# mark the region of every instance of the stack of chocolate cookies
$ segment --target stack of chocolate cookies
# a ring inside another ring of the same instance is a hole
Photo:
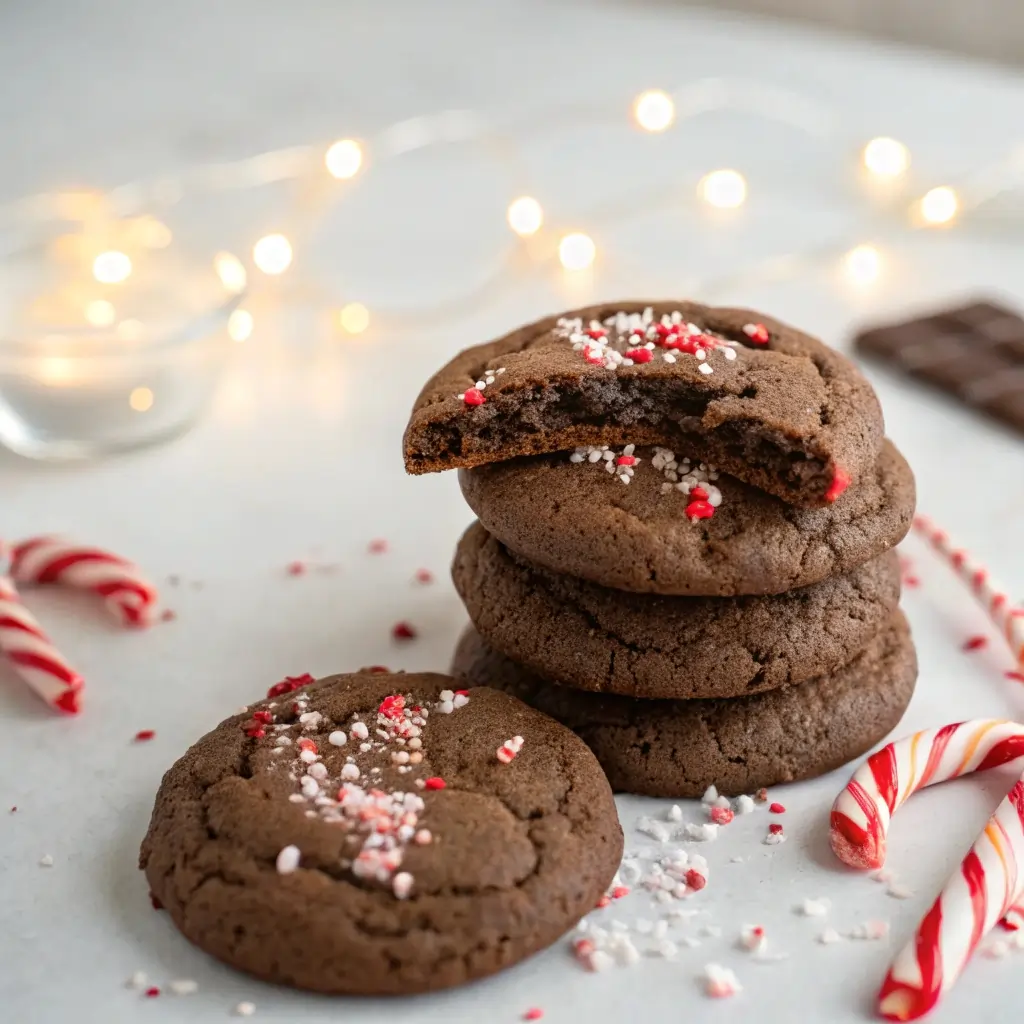
[[[854,365],[816,339],[751,311],[670,302],[603,304],[547,319],[460,354],[430,380],[417,401],[405,438],[406,469],[416,474],[458,467],[464,496],[478,518],[458,544],[452,576],[473,622],[456,649],[451,672],[471,683],[503,689],[573,729],[594,751],[615,790],[659,796],[698,797],[711,785],[730,795],[825,773],[863,753],[895,727],[913,694],[917,662],[906,622],[898,608],[901,572],[893,548],[908,531],[916,501],[912,471],[885,435],[877,397]]]

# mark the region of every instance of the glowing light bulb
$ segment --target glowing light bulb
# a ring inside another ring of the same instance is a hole
[[[571,233],[564,236],[560,241],[558,248],[559,259],[562,265],[566,270],[577,271],[588,268],[594,261],[596,254],[596,245],[588,235],[581,233]]]
[[[267,275],[280,275],[291,265],[293,258],[292,246],[283,234],[270,234],[258,240],[253,249],[253,260],[257,267]]]
[[[844,261],[847,275],[855,284],[862,285],[870,284],[880,276],[882,264],[881,254],[874,246],[867,244],[862,244],[849,251],[846,255]]]
[[[342,330],[349,334],[355,335],[362,333],[370,326],[370,313],[366,306],[358,302],[346,304],[338,313],[338,321]]]
[[[941,186],[931,190],[922,197],[920,204],[921,215],[925,222],[932,225],[940,225],[949,223],[954,219],[959,210],[960,205],[958,196],[953,188],[946,186]]]
[[[330,174],[337,179],[351,179],[359,170],[363,161],[362,149],[359,143],[351,139],[345,139],[336,142],[329,147],[325,155],[325,164]]]
[[[132,271],[132,263],[129,257],[123,252],[113,250],[102,253],[95,257],[92,268],[94,276],[100,283],[113,284],[122,282],[128,278]]]
[[[651,90],[643,93],[638,97],[634,105],[634,115],[639,126],[650,132],[661,132],[670,126],[674,119],[674,104],[671,98],[665,93],[659,90]]]
[[[543,211],[538,201],[531,196],[521,196],[513,201],[508,207],[507,218],[509,225],[515,233],[521,236],[529,236],[535,234],[543,224]]]
[[[895,178],[906,172],[910,163],[910,154],[906,146],[897,140],[886,137],[878,137],[870,141],[864,148],[862,156],[864,165],[869,172],[879,177]]]
[[[131,409],[137,412],[145,412],[152,408],[154,401],[154,393],[149,387],[137,387],[130,392],[129,401],[129,405]]]
[[[103,327],[111,325],[116,318],[116,312],[113,304],[106,300],[98,299],[90,302],[86,305],[84,313],[86,321],[93,327]]]
[[[744,176],[733,169],[720,169],[709,173],[699,182],[698,191],[701,198],[711,206],[722,209],[731,209],[740,207],[745,202],[747,195],[747,185]]]
[[[233,311],[228,320],[227,329],[229,337],[236,342],[243,342],[252,334],[254,327],[254,318],[247,310],[240,308]]]
[[[219,252],[214,258],[214,269],[226,290],[236,294],[245,290],[247,283],[247,273],[239,259],[229,252]]]

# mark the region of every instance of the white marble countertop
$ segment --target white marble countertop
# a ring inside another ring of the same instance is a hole
[[[452,477],[405,478],[398,445],[407,410],[424,377],[455,349],[573,300],[557,274],[528,276],[495,305],[443,327],[341,343],[308,338],[285,310],[241,348],[208,419],[176,443],[92,465],[56,467],[0,458],[3,536],[62,531],[135,557],[158,581],[177,573],[184,583],[164,593],[179,620],[140,634],[120,634],[88,600],[57,593],[33,594],[29,601],[88,680],[86,711],[77,721],[55,720],[1,670],[0,807],[18,806],[0,819],[0,1017],[15,1024],[225,1020],[238,1000],[254,1001],[260,1021],[517,1021],[528,1006],[543,1007],[546,1021],[815,1021],[866,1021],[885,968],[1010,783],[1006,774],[922,794],[902,811],[893,832],[891,868],[916,894],[898,902],[877,885],[838,870],[827,849],[827,810],[847,773],[786,789],[788,844],[762,847],[763,815],[741,819],[707,850],[713,878],[699,905],[720,934],[668,962],[652,959],[595,977],[577,969],[562,944],[501,976],[456,992],[406,1001],[335,1001],[276,990],[222,968],[188,945],[149,904],[136,857],[161,773],[195,737],[283,675],[386,663],[399,668],[443,668],[465,617],[445,574],[455,540],[470,518]],[[600,101],[625,111],[636,91],[728,73],[808,95],[830,107],[840,139],[892,133],[908,142],[923,180],[947,181],[1004,151],[1024,101],[1024,78],[1002,71],[652,3],[271,3],[266,0],[145,4],[35,4],[4,15],[0,55],[9,87],[0,96],[7,155],[0,168],[0,197],[65,183],[113,183],[185,164],[350,133],[367,135],[401,118],[458,106],[528,120],[549,104]],[[567,225],[591,202],[654,170],[687,181],[709,161],[745,159],[752,200],[728,227],[685,215],[637,216],[602,235],[591,295],[669,294],[678,283],[837,237],[859,243],[864,213],[840,180],[843,153],[814,157],[774,131],[746,140],[703,135],[699,153],[678,137],[649,159],[618,159],[628,140],[585,125],[538,148],[535,176],[551,210]],[[373,301],[414,301],[469,279],[501,227],[507,193],[484,164],[431,156],[367,183],[353,235],[338,234],[337,249],[359,239],[345,266]],[[1014,596],[1024,599],[1024,552],[1018,544],[1024,495],[1024,442],[927,392],[873,372],[892,434],[918,473],[921,506],[996,569]],[[842,345],[856,322],[982,290],[1024,304],[1022,247],[956,232],[932,238],[873,221],[872,236],[885,254],[884,273],[871,288],[854,289],[830,261],[777,282],[721,288],[711,297],[765,307]],[[1022,714],[1024,691],[1001,677],[1011,660],[998,643],[969,657],[958,649],[964,636],[989,630],[962,587],[916,541],[907,542],[923,585],[904,597],[921,655],[921,683],[901,731],[977,716]],[[975,962],[934,1020],[1019,1021],[1018,960]],[[813,940],[819,924],[792,913],[804,896],[832,898],[831,924],[841,930],[878,916],[892,923],[889,941],[822,947]],[[709,960],[735,967],[745,992],[726,1004],[704,999],[696,979]],[[741,923],[764,923],[783,962],[756,965],[733,945]],[[145,1001],[121,984],[136,969],[158,983],[194,977],[198,994]],[[647,845],[631,826],[660,802],[623,798],[619,806],[629,846]],[[338,571],[288,578],[287,562],[309,558],[337,564]],[[650,912],[638,894],[602,913],[628,923]],[[388,634],[397,618],[415,622],[420,639],[395,647]],[[395,196],[425,215],[422,221],[394,215]],[[411,583],[420,566],[438,574],[433,587]],[[386,556],[366,552],[372,537],[391,541]],[[148,745],[131,741],[145,727],[158,733]]]

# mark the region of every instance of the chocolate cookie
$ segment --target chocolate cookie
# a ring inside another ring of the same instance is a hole
[[[851,362],[811,336],[751,311],[707,307],[687,302],[600,304],[536,322],[490,343],[464,350],[429,380],[416,402],[404,440],[406,469],[413,474],[459,468],[590,445],[657,444],[687,452],[789,502],[808,506],[833,500],[874,465],[883,440],[883,418],[874,391]]]
[[[309,676],[279,684],[268,699],[225,721],[193,746],[164,776],[140,857],[152,891],[187,938],[218,959],[266,980],[326,993],[403,994],[445,988],[504,969],[552,943],[595,905],[618,868],[623,842],[611,791],[592,753],[571,731],[505,693],[483,687],[454,693],[445,675],[356,673],[314,681]]]
[[[722,598],[667,597],[624,593],[542,569],[513,556],[478,523],[472,525],[459,542],[452,570],[453,579],[473,623],[490,646],[547,679],[578,689],[647,698],[736,697],[806,680],[847,664],[882,627],[897,607],[900,586],[898,560],[892,551],[846,574],[781,595]]]
[[[489,648],[471,628],[462,636],[454,656],[451,672],[473,685],[484,682],[512,694],[572,728],[594,751],[616,791],[662,797],[697,798],[712,784],[728,796],[752,792],[762,787],[816,777],[843,765],[871,748],[899,722],[912,696],[917,673],[916,656],[905,618],[899,611],[846,667],[804,683],[749,697],[726,700],[644,701],[615,696],[589,694],[545,682]]]
[[[517,554],[545,568],[618,589],[642,593],[714,596],[779,593],[844,573],[896,545],[909,530],[915,505],[915,485],[909,466],[893,445],[886,441],[876,466],[829,508],[797,508],[744,483],[659,448],[589,450],[513,460],[460,471],[459,479],[465,498],[486,529]]]

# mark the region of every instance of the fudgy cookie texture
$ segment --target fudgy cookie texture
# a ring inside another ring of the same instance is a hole
[[[830,507],[797,508],[724,474],[718,474],[663,449],[638,448],[625,458],[637,461],[621,466],[617,449],[523,458],[460,471],[459,479],[465,498],[485,528],[513,552],[542,567],[616,589],[668,595],[726,596],[779,593],[847,572],[895,546],[910,529],[916,498],[913,474],[901,454],[887,440],[877,464]],[[687,516],[696,499],[705,518]],[[707,496],[720,503],[709,507]]]
[[[224,962],[266,980],[326,993],[403,994],[445,988],[498,971],[549,945],[595,906],[620,864],[623,839],[609,785],[591,751],[570,730],[507,694],[486,687],[451,693],[452,680],[439,674],[356,674],[288,681],[271,691],[277,695],[222,723],[192,747],[163,777],[140,861],[152,890],[186,938]]]
[[[898,724],[912,696],[917,673],[916,655],[905,618],[898,611],[869,645],[844,668],[804,683],[749,697],[726,700],[642,701],[618,696],[589,694],[545,682],[491,649],[472,628],[459,640],[451,671],[471,685],[487,685],[504,690],[569,726],[592,748],[616,791],[661,797],[698,798],[712,784],[728,796],[752,792],[762,787],[816,777],[843,765],[871,748]]]
[[[457,548],[451,575],[472,621],[489,646],[548,679],[578,689],[646,698],[738,697],[806,680],[845,665],[878,633],[897,607],[900,588],[898,560],[892,551],[846,574],[780,595],[725,598],[668,597],[625,593],[541,569],[513,556],[477,522],[465,532]]]
[[[853,364],[815,338],[755,312],[672,301],[606,303],[543,319],[492,342],[464,350],[429,380],[416,401],[404,439],[405,465],[411,474],[460,468],[591,445],[656,444],[687,452],[791,503],[813,505],[829,502],[873,467],[883,440],[883,417],[874,391]]]

